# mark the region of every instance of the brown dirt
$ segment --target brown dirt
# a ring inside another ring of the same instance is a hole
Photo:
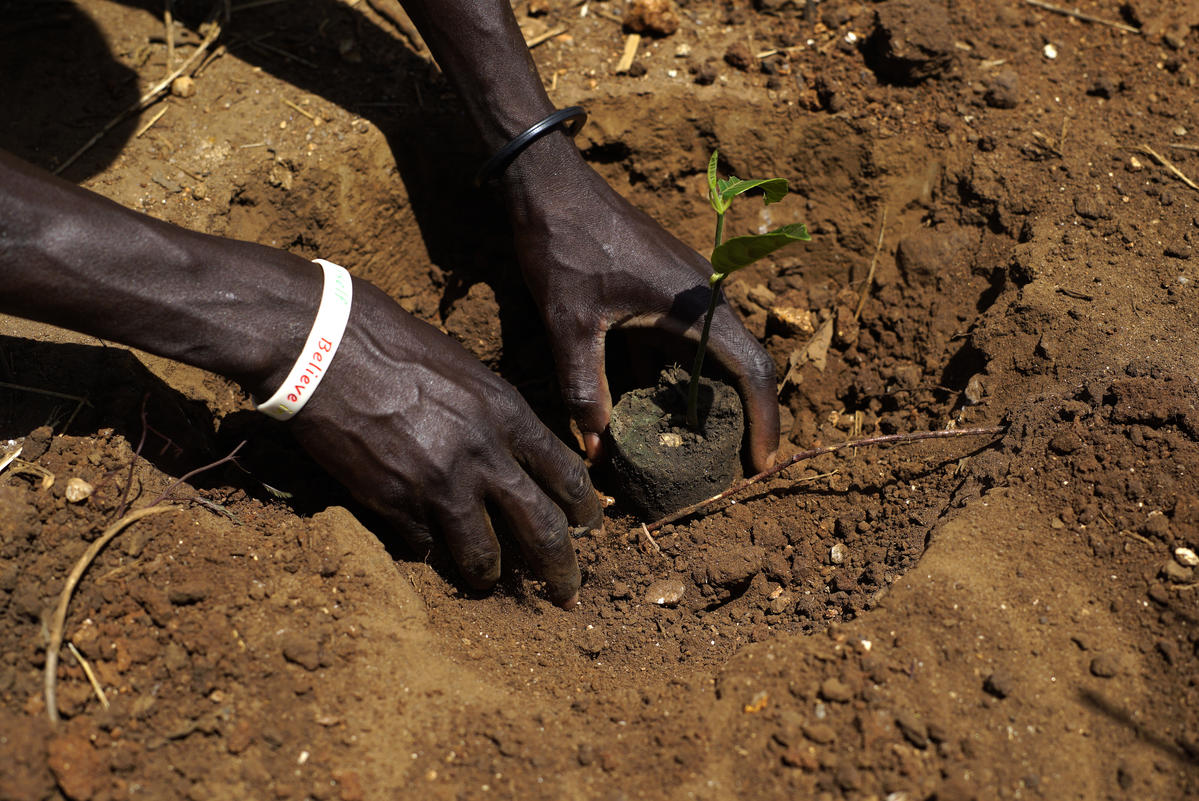
[[[21,440],[35,466],[0,473],[0,799],[708,798],[1199,798],[1199,589],[1174,549],[1199,547],[1199,364],[1194,357],[1199,195],[1142,152],[1145,143],[1199,179],[1195,75],[1199,14],[1166,0],[1079,1],[1083,11],[1140,28],[1136,35],[1010,2],[823,1],[810,21],[797,0],[684,1],[677,33],[643,41],[634,75],[611,74],[624,44],[615,0],[580,7],[549,0],[544,17],[517,12],[531,34],[560,23],[570,30],[534,51],[555,102],[585,104],[593,117],[578,142],[613,185],[698,249],[711,236],[701,173],[713,145],[737,175],[784,175],[799,192],[780,206],[735,209],[730,233],[798,219],[810,224],[812,244],[736,277],[729,298],[778,359],[788,451],[865,434],[987,423],[1010,427],[998,443],[946,441],[827,458],[773,481],[713,514],[666,528],[652,545],[614,508],[605,534],[577,542],[586,580],[578,610],[555,610],[518,564],[486,598],[463,592],[446,563],[383,549],[396,539],[309,468],[281,429],[256,418],[239,389],[214,376],[15,319],[0,319],[0,441]],[[568,437],[544,335],[520,283],[498,207],[466,186],[479,159],[444,80],[369,4],[313,0],[236,11],[222,38],[229,50],[200,73],[193,98],[172,97],[116,129],[65,175],[123,204],[190,227],[334,259],[381,286],[415,314],[442,326],[520,388],[548,422]],[[48,168],[58,164],[166,70],[159,3],[6,4],[0,25],[1,145]],[[136,523],[99,556],[72,599],[66,630],[111,700],[103,711],[76,659],[64,650],[57,681],[62,724],[51,728],[41,699],[46,622],[72,563],[127,503],[146,504],[176,476],[219,457],[246,438],[245,457],[176,491],[203,501]],[[193,4],[176,2],[182,50],[195,42]],[[882,248],[860,319],[855,312],[885,213]],[[86,502],[68,503],[64,488],[76,476],[96,486]],[[684,591],[675,607],[646,601],[665,581]],[[133,135],[161,107],[168,113],[141,136]],[[8,384],[87,398],[77,402]]]

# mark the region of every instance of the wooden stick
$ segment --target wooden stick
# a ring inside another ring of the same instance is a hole
[[[627,73],[632,65],[634,61],[641,39],[640,34],[634,33],[630,33],[626,39],[623,53],[614,71],[617,74]]]
[[[282,98],[282,102],[311,121],[316,121],[316,116],[301,107],[292,101]]]
[[[854,316],[855,321],[859,319],[870,290],[872,285],[878,260],[881,250],[883,244],[887,214],[887,208],[884,206],[881,217],[878,237],[875,250]]]
[[[642,531],[649,542],[656,552],[661,553],[661,549],[653,537],[644,523],[642,525]]]
[[[1120,22],[1112,21],[1092,16],[1076,10],[1071,10],[1040,0],[1025,0],[1026,4],[1057,14],[1118,29],[1130,33],[1139,34],[1142,30]]]
[[[953,438],[968,436],[994,436],[1004,433],[1005,429],[1001,427],[985,427],[981,428],[942,430],[878,436],[820,447],[799,452],[780,463],[736,484],[716,495],[682,509],[646,526],[646,531],[652,531],[696,512],[709,505],[738,493],[749,487],[781,472],[796,463],[848,448],[890,444],[903,444],[930,439]]]
[[[70,598],[82,575],[104,546],[129,525],[144,517],[165,512],[177,511],[179,507],[167,506],[150,506],[131,512],[110,526],[91,544],[72,569],[60,594],[50,630],[49,641],[46,652],[44,674],[44,689],[47,712],[52,723],[57,723],[59,719],[56,703],[56,684],[58,659],[62,644],[64,625]]]
[[[1148,144],[1143,144],[1137,149],[1153,158],[1175,176],[1189,187],[1199,191],[1199,186],[1184,174],[1167,159],[1152,148]]]
[[[172,9],[173,0],[165,0],[164,17],[165,37],[167,49],[166,60],[166,68],[169,75],[173,67],[175,46],[174,35],[174,25]]]
[[[567,26],[559,26],[526,41],[527,48],[530,50],[551,39],[567,31]]]
[[[144,134],[168,112],[170,106],[168,105],[162,108],[147,122],[135,133],[134,137],[135,139],[139,138]]]
[[[221,33],[221,27],[215,22],[211,22],[208,33],[194,52],[177,68],[143,94],[135,103],[113,118],[98,132],[54,170],[54,174],[60,174],[127,117],[144,109],[154,102],[164,92],[168,90],[173,80],[189,70],[207,50]]]

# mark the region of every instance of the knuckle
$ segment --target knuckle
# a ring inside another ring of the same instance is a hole
[[[589,475],[581,460],[571,454],[570,459],[563,472],[563,490],[567,501],[573,505],[579,504],[586,500],[593,491]]]
[[[567,523],[564,513],[557,506],[550,503],[545,503],[535,510],[531,517],[530,546],[540,553],[547,555],[561,550],[567,539]]]

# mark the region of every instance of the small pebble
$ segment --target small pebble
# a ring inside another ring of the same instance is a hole
[[[83,501],[90,497],[94,491],[94,487],[88,482],[78,477],[74,477],[68,480],[65,490],[65,495],[67,500],[72,503],[78,503]]]
[[[1175,560],[1181,565],[1187,567],[1194,567],[1199,566],[1199,557],[1193,549],[1186,547],[1177,547],[1174,552]]]
[[[659,579],[651,584],[646,593],[644,600],[648,603],[672,607],[679,603],[685,592],[685,585],[679,579]]]
[[[195,95],[197,90],[195,80],[188,76],[179,76],[173,80],[170,87],[170,91],[172,95],[183,98],[189,98]]]
[[[1056,59],[1058,52],[1056,46],[1051,43],[1047,43],[1042,50],[1044,57],[1051,60]]]
[[[835,543],[830,550],[830,562],[834,564],[843,564],[847,555],[847,550],[843,543]]]

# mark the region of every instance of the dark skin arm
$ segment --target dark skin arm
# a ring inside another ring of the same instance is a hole
[[[515,391],[468,357],[456,344],[405,314],[372,286],[359,281],[346,337],[322,384],[290,426],[309,452],[366,503],[387,517],[421,550],[430,546],[433,532],[441,533],[470,584],[485,589],[499,577],[499,549],[483,504],[489,503],[508,519],[529,562],[546,581],[551,600],[569,604],[580,580],[566,524],[599,526],[603,519],[583,465],[537,421]],[[229,376],[261,399],[271,393],[287,373],[307,335],[320,292],[320,269],[301,258],[267,248],[193,233],[138,215],[0,154],[0,267],[6,280],[0,310],[108,338]],[[583,161],[565,135],[557,131],[534,142],[504,173],[499,186],[509,208],[525,276],[551,331],[564,391],[594,456],[612,406],[603,365],[603,339],[609,327],[643,325],[694,338],[704,301],[683,301],[706,284],[707,263],[614,193]],[[488,153],[552,110],[507,4],[496,0],[409,0],[406,6],[461,95]],[[722,303],[713,326],[711,350],[737,381],[748,408],[751,462],[768,465],[777,444],[778,426],[771,360]]]
[[[607,428],[612,403],[604,367],[604,336],[614,326],[657,328],[676,337],[697,339],[707,301],[709,263],[623,199],[587,165],[562,130],[539,138],[509,166],[497,183],[509,209],[522,270],[550,333],[564,396],[584,434],[589,456],[599,455],[601,433]],[[553,109],[506,0],[404,0],[403,4],[460,96],[488,156]],[[768,467],[778,446],[779,424],[773,361],[725,303],[719,304],[708,344],[714,357],[734,379],[745,403],[749,428],[747,456],[756,471]]]
[[[528,561],[545,581],[550,599],[567,605],[576,594],[580,579],[567,524],[600,527],[603,516],[582,462],[541,424],[513,388],[480,365],[453,341],[407,314],[371,284],[355,280],[352,314],[339,351],[310,401],[289,425],[312,456],[364,501],[392,521],[422,554],[432,546],[432,532],[440,532],[467,582],[480,589],[490,587],[499,577],[500,550],[483,504],[490,503],[506,517]],[[260,399],[269,396],[288,373],[310,329],[322,286],[319,266],[278,250],[187,231],[136,213],[51,176],[0,151],[0,270],[4,277],[0,312],[43,321],[130,345],[231,377]]]

